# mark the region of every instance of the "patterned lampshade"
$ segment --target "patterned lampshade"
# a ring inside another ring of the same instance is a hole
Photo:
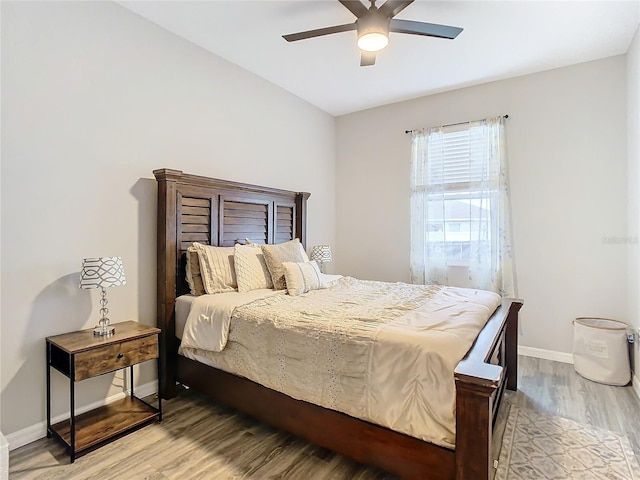
[[[320,264],[330,262],[332,261],[332,256],[331,249],[329,245],[316,245],[312,247],[310,258],[312,260],[314,260]]]
[[[87,258],[83,259],[80,284],[80,288],[84,289],[112,287],[125,285],[126,281],[121,257],[101,257],[97,258]]]
[[[101,293],[100,308],[101,318],[98,325],[93,331],[94,335],[104,336],[108,336],[115,333],[115,327],[110,325],[110,321],[107,315],[109,311],[107,307],[106,287],[121,286],[126,284],[126,281],[121,257],[100,257],[98,258],[87,258],[83,259],[81,273],[80,288],[84,289],[101,288]]]

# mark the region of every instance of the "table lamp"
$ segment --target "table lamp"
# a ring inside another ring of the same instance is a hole
[[[331,249],[329,245],[314,245],[311,251],[310,260],[315,260],[319,264],[321,272],[325,273],[324,272],[324,263],[332,262],[332,256]]]
[[[101,288],[100,312],[101,318],[98,326],[93,330],[94,335],[105,336],[112,335],[115,331],[115,327],[109,325],[106,291],[106,287],[120,286],[125,285],[126,281],[121,257],[100,257],[98,258],[87,258],[83,259],[81,273],[80,288],[84,289]]]

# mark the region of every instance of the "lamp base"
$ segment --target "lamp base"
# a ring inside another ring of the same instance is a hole
[[[97,326],[93,331],[94,336],[109,336],[114,334],[115,332],[115,327],[107,325],[105,326]]]

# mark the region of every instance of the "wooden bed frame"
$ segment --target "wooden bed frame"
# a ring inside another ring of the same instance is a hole
[[[178,296],[188,292],[184,276],[185,250],[193,241],[220,246],[231,246],[247,238],[257,243],[279,243],[298,237],[304,245],[306,238],[306,204],[309,194],[251,185],[185,174],[177,170],[162,169],[154,171],[158,186],[157,325],[160,329],[160,357],[162,376],[159,380],[160,394],[166,399],[176,396],[176,381],[204,393],[213,399],[250,415],[262,421],[364,464],[373,465],[406,479],[461,480],[488,480],[493,477],[492,436],[497,412],[505,389],[517,390],[517,349],[518,315],[523,301],[506,298],[480,333],[471,349],[455,370],[456,396],[456,450],[444,448],[341,413],[295,399],[252,382],[178,355],[179,340],[175,336],[175,301]]]

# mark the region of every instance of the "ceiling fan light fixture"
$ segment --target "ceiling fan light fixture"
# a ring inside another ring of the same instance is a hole
[[[361,50],[369,52],[376,52],[381,50],[385,48],[388,44],[388,33],[383,31],[368,31],[362,33],[358,38],[358,46]]]
[[[389,27],[390,19],[380,14],[376,7],[371,7],[368,12],[356,21],[358,38],[357,43],[359,48],[366,52],[376,52],[381,50],[387,46],[389,41]]]

